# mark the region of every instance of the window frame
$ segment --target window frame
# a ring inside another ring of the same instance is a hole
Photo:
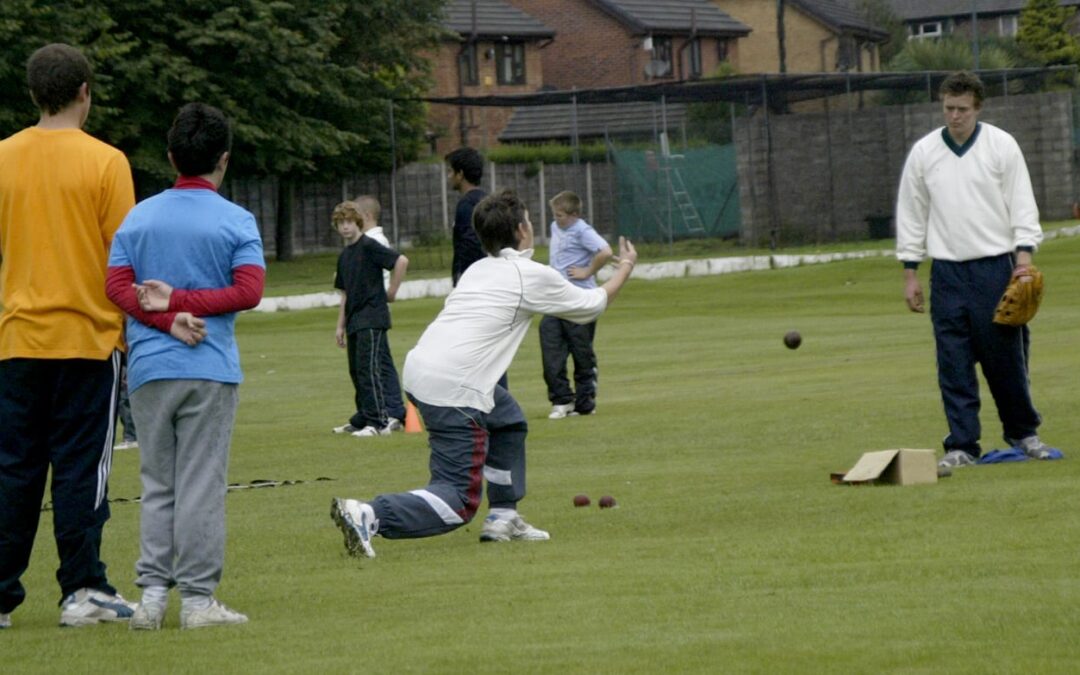
[[[459,81],[465,86],[479,86],[478,49],[476,42],[469,42],[464,44],[458,54],[457,63]]]
[[[508,40],[498,42],[495,49],[496,69],[496,80],[499,85],[513,86],[526,84],[526,57],[525,42]]]

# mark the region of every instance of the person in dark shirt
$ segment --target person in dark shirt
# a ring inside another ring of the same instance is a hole
[[[448,165],[448,178],[451,187],[462,195],[456,206],[453,233],[452,283],[456,286],[461,276],[470,265],[486,256],[472,224],[473,209],[487,195],[479,186],[482,178],[484,159],[477,150],[463,146],[446,155],[445,159]]]
[[[380,362],[391,359],[386,333],[392,327],[388,302],[393,302],[407,269],[408,258],[361,232],[362,215],[354,202],[344,202],[333,209],[332,222],[346,244],[338,259],[335,286],[342,294],[335,339],[340,347],[347,348],[350,373],[355,389],[356,412],[346,424],[332,429],[336,433],[348,433],[357,437],[388,435],[394,429],[393,421],[387,417]],[[389,286],[384,286],[383,270],[392,270]]]

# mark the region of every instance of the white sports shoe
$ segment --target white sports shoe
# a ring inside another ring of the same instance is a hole
[[[136,605],[123,599],[119,594],[113,595],[95,589],[83,588],[67,596],[62,603],[60,625],[66,627],[75,627],[96,624],[100,622],[116,622],[127,621],[132,617]]]
[[[391,434],[391,431],[387,428],[380,429],[374,426],[368,425],[356,431],[351,432],[352,436],[361,438],[366,437],[383,436],[387,436]]]
[[[182,609],[180,617],[181,629],[190,629],[215,626],[243,624],[248,622],[247,616],[227,607],[215,598],[211,598],[211,605],[204,609],[186,611]]]
[[[378,521],[372,508],[369,504],[351,499],[333,498],[331,508],[331,517],[344,536],[344,544],[350,556],[374,558],[376,555],[370,539],[378,533]]]
[[[10,628],[12,624],[11,619],[11,613],[5,614],[0,614],[0,629]]]
[[[139,447],[137,440],[124,440],[114,445],[114,450],[123,450],[138,449]]]
[[[534,527],[526,522],[519,514],[509,519],[503,519],[492,513],[485,519],[481,530],[480,541],[485,542],[502,542],[514,540],[540,541],[550,539],[549,533]]]
[[[549,415],[549,419],[562,419],[574,413],[574,403],[568,404],[554,404],[552,410]]]
[[[342,434],[347,433],[351,434],[359,430],[359,429],[348,423],[340,426],[333,427],[332,432],[335,434]]]
[[[403,431],[404,427],[403,423],[398,419],[391,416],[388,420],[387,424],[382,431],[389,433],[399,431]]]
[[[1005,440],[1013,447],[1021,449],[1025,454],[1032,458],[1041,460],[1050,458],[1052,448],[1041,441],[1037,435],[1033,435],[1019,440],[1006,438]]]
[[[136,608],[129,622],[129,629],[134,630],[160,630],[162,626],[166,610],[166,606],[161,603],[144,603],[140,602]]]

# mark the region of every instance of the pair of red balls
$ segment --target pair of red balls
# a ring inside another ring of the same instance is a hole
[[[591,505],[591,500],[587,495],[579,494],[574,497],[573,502],[575,507],[583,507]],[[611,495],[605,495],[600,498],[599,503],[599,508],[610,508],[616,506],[616,501]]]

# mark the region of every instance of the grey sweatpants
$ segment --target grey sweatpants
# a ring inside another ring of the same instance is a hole
[[[224,562],[225,538],[225,505],[229,448],[238,400],[238,385],[199,380],[160,380],[144,384],[131,394],[132,407],[139,436],[142,490],[140,533],[142,550],[136,566],[137,586],[177,586],[182,595],[211,595],[220,581]]]

